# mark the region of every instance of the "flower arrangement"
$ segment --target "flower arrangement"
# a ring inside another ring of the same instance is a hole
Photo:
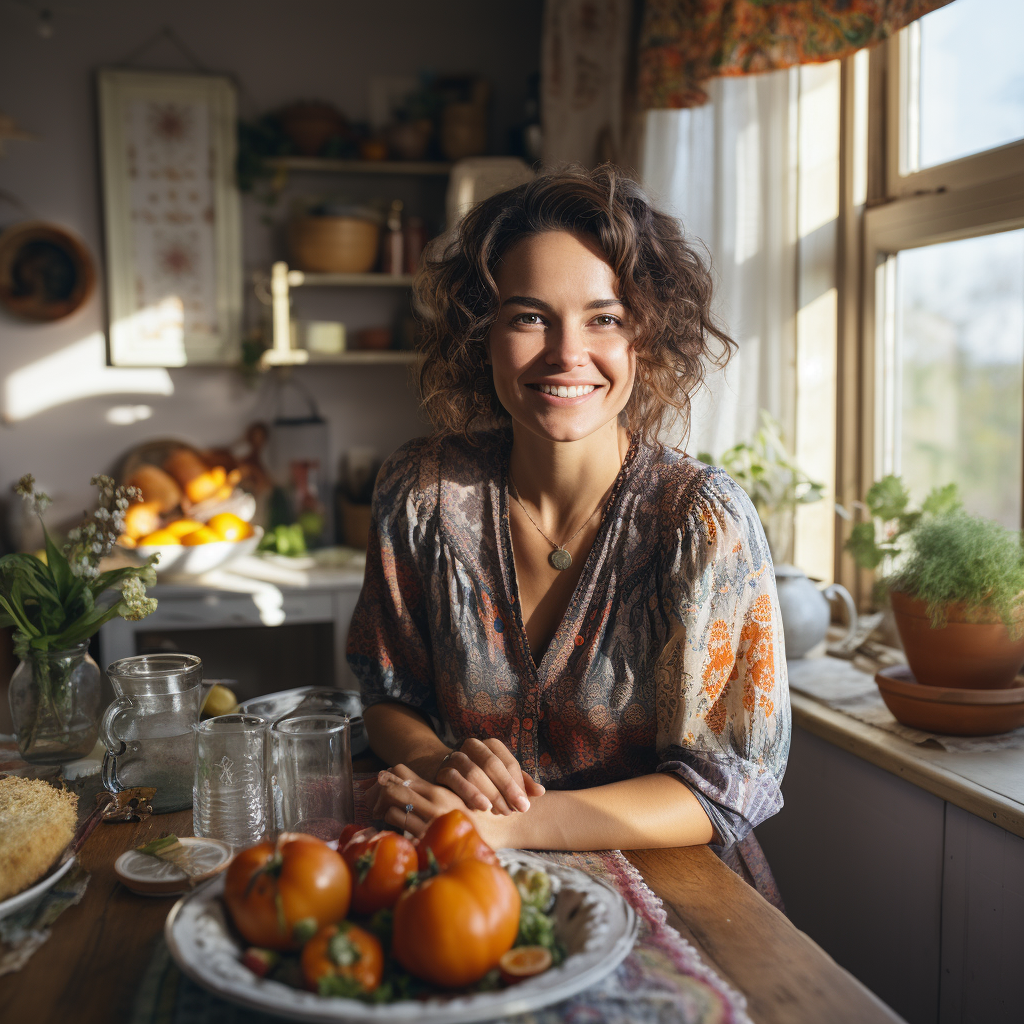
[[[0,627],[13,627],[15,652],[31,669],[31,694],[16,697],[12,680],[11,704],[22,755],[28,757],[43,732],[53,736],[73,733],[70,723],[80,702],[74,691],[71,659],[56,656],[82,647],[106,622],[118,615],[129,620],[142,619],[156,609],[157,601],[146,596],[146,586],[155,583],[154,557],[143,565],[100,571],[100,560],[109,554],[124,525],[124,515],[131,501],[141,497],[135,488],[116,487],[110,476],[95,476],[91,482],[99,491],[98,508],[68,535],[68,542],[61,551],[44,527],[45,558],[23,552],[0,557]],[[34,477],[26,474],[14,488],[39,518],[52,501],[46,494],[36,491]],[[119,586],[120,599],[110,602],[99,600],[103,592]],[[96,739],[93,727],[89,750]]]

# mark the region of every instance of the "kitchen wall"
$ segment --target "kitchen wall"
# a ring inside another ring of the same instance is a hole
[[[372,75],[405,75],[422,70],[483,75],[493,84],[492,149],[500,152],[509,131],[521,118],[528,76],[538,69],[542,0],[447,0],[430,3],[396,0],[362,3],[333,0],[291,0],[286,5],[265,0],[147,0],[67,0],[54,6],[53,37],[40,37],[36,15],[29,5],[0,5],[0,111],[14,117],[37,141],[8,143],[0,160],[0,189],[18,198],[36,218],[55,221],[80,235],[95,256],[101,277],[96,293],[81,311],[53,325],[28,324],[0,314],[0,395],[16,387],[19,407],[41,409],[17,422],[0,425],[0,499],[20,475],[30,471],[57,500],[52,516],[54,523],[90,504],[89,475],[111,467],[126,449],[148,439],[177,436],[200,446],[229,443],[241,435],[247,422],[274,412],[266,386],[253,386],[232,369],[115,369],[106,366],[102,235],[94,83],[95,68],[119,64],[163,26],[169,26],[207,70],[232,75],[240,84],[240,113],[251,117],[300,98],[331,100],[354,121],[367,117],[367,80]],[[312,390],[330,424],[334,455],[351,446],[372,446],[383,455],[426,428],[416,410],[408,367],[345,367],[297,369],[296,376]],[[245,200],[243,256],[247,272],[267,266],[274,244],[252,200]],[[132,62],[139,69],[189,71],[189,61],[164,40]],[[0,197],[0,227],[27,216]]]

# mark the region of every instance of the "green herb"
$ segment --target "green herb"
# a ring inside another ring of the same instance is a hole
[[[529,904],[543,911],[548,910],[553,900],[553,888],[551,878],[545,871],[521,868],[514,873],[513,878],[524,904]]]
[[[551,953],[553,965],[557,965],[563,961],[566,953],[564,945],[556,938],[553,918],[533,904],[524,902],[521,907],[519,931],[514,946],[541,946]]]
[[[302,527],[298,524],[279,524],[272,530],[266,533],[260,543],[259,550],[264,551],[269,551],[282,555],[296,557],[306,554],[307,548]]]
[[[911,532],[912,550],[906,563],[883,581],[890,590],[905,593],[926,602],[933,628],[945,626],[946,606],[952,603],[963,603],[969,615],[987,611],[995,614],[1007,627],[1014,638],[1019,638],[1024,631],[1020,613],[1020,600],[1024,585],[1024,550],[1019,532],[1008,530],[992,521],[957,511],[921,520]]]
[[[337,967],[351,967],[361,959],[361,953],[347,934],[348,930],[347,922],[343,922],[338,926],[338,930],[329,940],[327,946],[327,956]]]
[[[155,610],[157,601],[146,597],[146,586],[155,584],[154,555],[144,565],[99,572],[100,560],[108,555],[124,527],[124,515],[131,501],[142,496],[137,489],[117,487],[109,476],[94,476],[91,483],[99,489],[99,508],[68,534],[68,543],[59,549],[44,526],[45,559],[29,554],[11,554],[0,557],[0,627],[14,627],[14,648],[20,659],[33,661],[33,679],[40,695],[36,713],[19,734],[19,747],[26,751],[34,745],[40,720],[50,715],[63,724],[71,718],[73,699],[70,688],[71,666],[54,665],[45,656],[47,652],[68,650],[84,643],[115,615],[135,622]],[[14,487],[39,519],[52,502],[48,495],[35,491],[35,479],[27,474]],[[117,586],[121,591],[119,600],[101,605],[99,595]]]

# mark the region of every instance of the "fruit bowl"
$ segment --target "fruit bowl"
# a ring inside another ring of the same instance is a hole
[[[256,526],[249,537],[236,541],[214,541],[193,546],[177,545],[139,545],[133,550],[143,560],[154,554],[159,554],[160,558],[154,567],[158,576],[181,575],[200,575],[222,567],[235,559],[255,552],[264,533],[263,528]]]

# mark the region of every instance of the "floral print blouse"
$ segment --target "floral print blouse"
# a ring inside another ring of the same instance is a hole
[[[782,806],[780,787],[788,753],[791,725],[783,640],[771,560],[760,522],[747,496],[723,471],[672,451],[659,452],[633,439],[568,609],[538,665],[534,663],[521,617],[509,526],[507,472],[512,432],[497,430],[479,434],[476,446],[460,438],[409,441],[386,461],[376,484],[364,586],[349,629],[348,661],[360,682],[364,706],[395,700],[419,710],[451,747],[470,737],[497,737],[506,743],[525,769],[548,788],[583,788],[658,771],[673,773],[694,792],[725,845],[738,841]]]

